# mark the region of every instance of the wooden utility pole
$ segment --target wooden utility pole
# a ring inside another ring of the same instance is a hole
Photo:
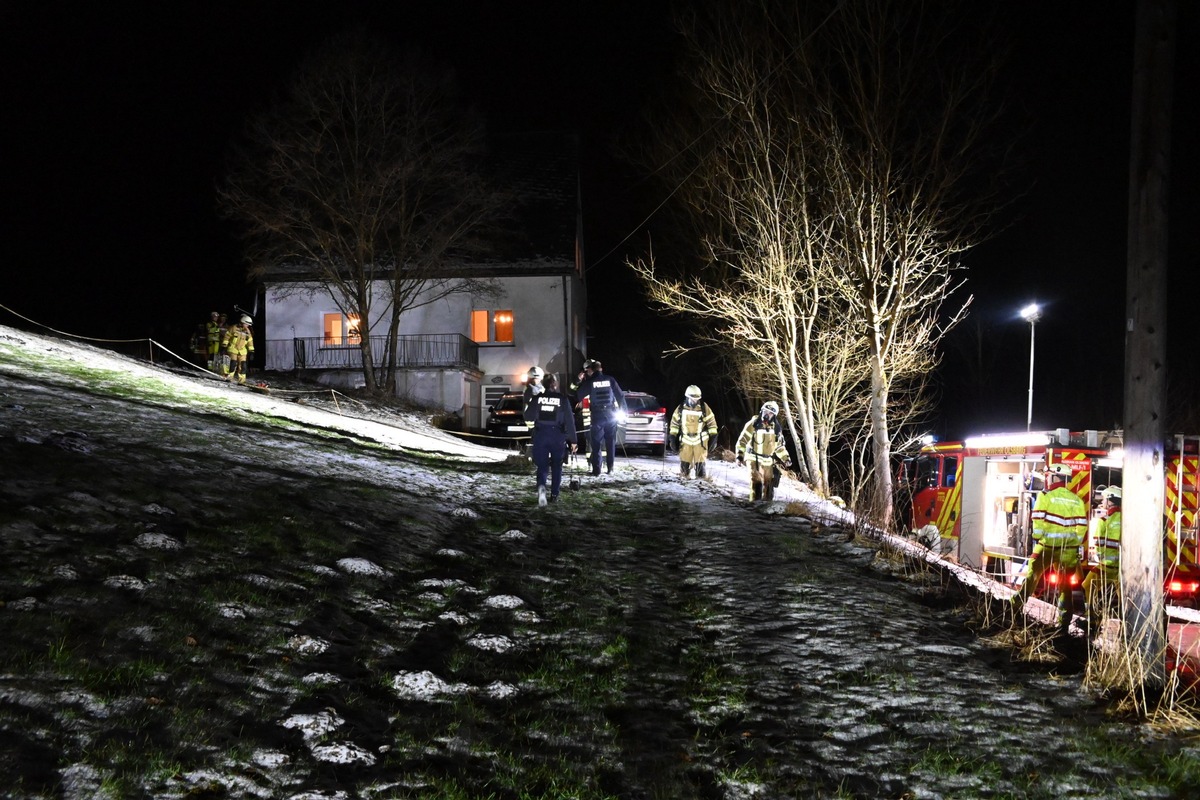
[[[1141,689],[1152,693],[1165,684],[1165,619],[1163,599],[1164,413],[1167,384],[1166,343],[1166,285],[1168,230],[1167,202],[1170,152],[1172,79],[1177,11],[1175,0],[1138,0],[1134,56],[1126,301],[1127,306],[1124,406],[1124,449],[1121,571],[1125,641],[1131,655],[1140,663]]]

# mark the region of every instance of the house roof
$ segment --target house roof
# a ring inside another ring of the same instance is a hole
[[[499,187],[511,197],[507,216],[496,235],[489,237],[488,254],[482,258],[456,259],[447,264],[440,274],[485,277],[568,274],[576,271],[576,238],[579,226],[578,140],[576,134],[557,132],[492,135],[484,167]],[[310,280],[315,277],[310,265],[294,262],[272,266],[264,272],[266,282]]]
[[[514,233],[500,254],[505,260],[564,259],[574,262],[579,207],[578,198],[578,138],[572,134],[548,132],[531,134],[509,134],[493,138],[491,151],[496,181],[514,195]]]

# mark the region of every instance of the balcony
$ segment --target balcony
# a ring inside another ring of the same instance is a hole
[[[362,368],[362,352],[358,340],[330,340],[320,336],[266,341],[266,369],[280,371],[307,370],[342,370]],[[421,334],[397,336],[397,365],[402,368],[444,368],[479,369],[479,345],[462,334]],[[383,362],[388,337],[370,337],[369,341],[373,360],[377,368],[385,366]]]

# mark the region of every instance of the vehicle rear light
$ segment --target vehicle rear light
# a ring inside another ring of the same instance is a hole
[[[664,407],[660,407],[657,411],[656,413],[662,415],[666,416],[664,415],[667,413],[667,409]]]
[[[1047,582],[1051,585],[1057,585],[1060,581],[1060,577],[1058,573],[1054,572],[1050,572],[1047,576]]]
[[[1200,590],[1200,581],[1191,581],[1171,580],[1167,586],[1167,592],[1174,594],[1192,594]]]
[[[1070,572],[1070,578],[1069,582],[1072,587],[1078,586],[1080,583],[1080,577],[1078,572]]]

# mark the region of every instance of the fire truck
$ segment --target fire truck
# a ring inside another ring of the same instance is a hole
[[[1091,508],[1101,486],[1121,485],[1121,432],[1055,430],[1046,432],[986,435],[955,442],[931,443],[899,465],[896,485],[899,512],[905,525],[938,552],[1012,586],[1019,585],[1032,545],[1031,510],[1043,488],[1040,476],[1049,465],[1061,463],[1072,468],[1068,486]],[[1164,594],[1167,604],[1200,606],[1200,562],[1197,551],[1197,510],[1200,493],[1200,436],[1176,436],[1166,443],[1164,522]],[[1092,554],[1089,537],[1084,558]]]

